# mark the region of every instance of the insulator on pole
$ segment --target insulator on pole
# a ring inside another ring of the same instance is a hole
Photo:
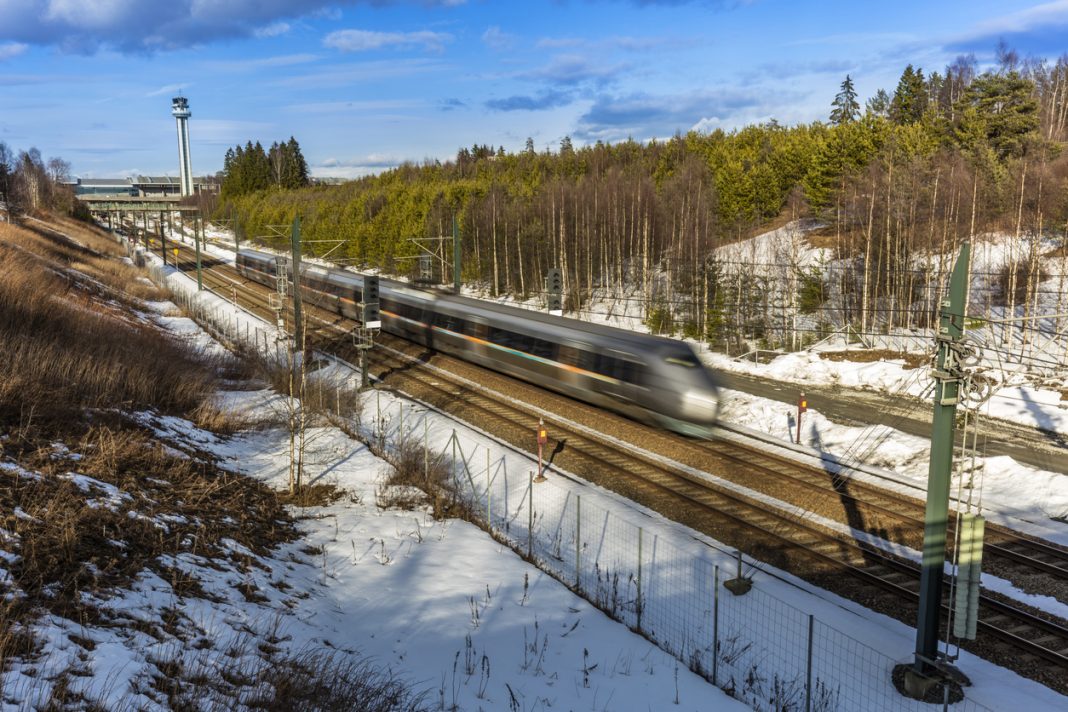
[[[958,639],[971,640],[976,639],[980,587],[983,543],[985,528],[985,520],[981,515],[963,514],[961,519],[960,548],[958,560],[957,588],[955,592],[953,633]]]

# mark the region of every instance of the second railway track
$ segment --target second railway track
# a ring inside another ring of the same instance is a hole
[[[396,386],[488,430],[524,449],[528,449],[534,409],[546,412],[554,437],[549,449],[559,448],[558,464],[772,564],[912,624],[918,587],[918,567],[821,524],[817,519],[833,519],[860,531],[915,548],[922,533],[922,502],[918,499],[752,447],[729,441],[694,441],[650,428],[449,357],[434,356],[435,370],[410,367],[425,360],[425,348],[389,339],[390,352],[375,354],[371,368],[389,375]],[[984,593],[980,609],[980,640],[964,647],[1061,691],[1068,692],[1068,628],[1064,622],[1010,600]],[[1000,527],[988,527],[984,567],[997,566],[998,574],[1063,599],[1068,572],[1068,550]],[[222,262],[204,269],[205,283],[259,315],[271,317],[266,288],[245,280]],[[351,359],[351,344],[343,338],[353,326],[339,316],[308,305],[319,347],[331,347]],[[704,471],[792,505],[786,510],[697,476]],[[193,267],[190,248],[182,245],[179,269]],[[509,392],[509,398],[492,398],[493,389],[476,385],[487,382]],[[479,373],[477,380],[454,375],[450,371]],[[595,436],[608,423],[614,436]],[[622,447],[625,441],[642,442],[642,449]],[[799,507],[819,516],[797,515]]]

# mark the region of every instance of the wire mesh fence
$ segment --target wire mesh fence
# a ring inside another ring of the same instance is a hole
[[[889,656],[767,592],[757,583],[746,595],[731,595],[722,584],[732,576],[692,547],[679,547],[649,526],[641,526],[553,479],[536,484],[533,471],[510,472],[507,459],[484,449],[481,457],[453,431],[441,453],[453,469],[456,486],[479,524],[614,619],[642,634],[695,672],[753,708],[761,711],[930,710],[933,705],[901,696],[892,683],[893,667],[904,661]],[[980,712],[990,709],[967,698],[953,705],[953,709]]]
[[[456,489],[473,521],[613,618],[641,634],[726,693],[762,712],[882,710],[908,712],[942,707],[904,697],[895,690],[891,677],[894,667],[905,660],[892,658],[754,585],[745,595],[734,596],[722,585],[734,572],[726,572],[696,543],[684,548],[668,540],[654,525],[641,525],[581,494],[579,488],[556,483],[557,477],[537,483],[532,467],[520,472],[498,451],[462,439],[455,430],[430,429],[428,409],[417,410],[400,400],[382,406],[380,393],[366,434],[387,454],[420,439],[427,467],[444,463],[449,469]],[[282,346],[265,335],[274,331],[249,327],[222,308],[207,306],[193,294],[177,295],[184,309],[225,337],[276,353]],[[991,712],[987,707],[966,698],[951,706],[964,712]],[[164,284],[164,271],[156,268],[152,278]]]

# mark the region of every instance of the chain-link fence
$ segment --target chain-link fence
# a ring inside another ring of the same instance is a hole
[[[701,554],[700,543],[681,548],[658,532],[655,524],[644,526],[601,506],[555,477],[536,483],[532,472],[509,472],[507,457],[492,457],[492,450],[464,443],[454,430],[445,446],[429,457],[451,462],[456,483],[476,519],[487,530],[618,621],[640,633],[683,662],[688,668],[759,711],[931,710],[933,705],[900,696],[890,678],[899,661],[853,638],[762,589],[758,581],[745,595],[733,595],[721,584],[735,576]],[[980,711],[989,709],[967,698],[953,705],[953,710]]]
[[[365,417],[367,435],[386,451],[414,440],[425,447],[425,463],[447,463],[457,490],[477,524],[618,621],[643,635],[701,676],[760,712],[884,710],[888,712],[928,711],[942,707],[902,697],[890,680],[894,667],[905,660],[894,659],[762,589],[759,580],[745,595],[733,595],[722,584],[736,573],[724,571],[697,542],[683,548],[665,538],[651,518],[645,527],[618,513],[623,504],[607,510],[557,477],[536,483],[532,467],[521,472],[497,451],[462,440],[455,430],[430,429],[427,409],[416,410],[399,400],[382,406],[379,396],[373,417]],[[229,342],[240,341],[274,355],[286,347],[272,338],[276,330],[255,328],[228,309],[207,306],[192,293],[176,296],[193,316]],[[990,712],[988,708],[966,698],[951,707],[962,712]],[[158,283],[164,284],[165,272],[159,268],[151,270]]]

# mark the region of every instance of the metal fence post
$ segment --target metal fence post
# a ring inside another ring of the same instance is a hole
[[[528,559],[532,559],[533,516],[533,501],[532,497],[533,493],[533,471],[528,471],[528,544],[527,549]]]
[[[714,577],[713,586],[714,590],[713,603],[713,624],[712,681],[713,685],[717,685],[718,659],[718,628],[719,590],[719,568],[717,564],[714,568]]]
[[[637,587],[636,610],[636,627],[639,632],[641,631],[641,622],[643,605],[642,600],[642,570],[643,548],[643,527],[638,527],[638,550],[637,573],[636,581]]]
[[[812,663],[814,620],[814,615],[810,614],[808,623],[807,660],[807,670],[805,694],[805,708],[806,712],[811,712],[812,684]]]
[[[581,495],[576,495],[576,533],[575,552],[576,560],[575,564],[576,582],[576,589],[581,591],[580,555],[581,553]]]

